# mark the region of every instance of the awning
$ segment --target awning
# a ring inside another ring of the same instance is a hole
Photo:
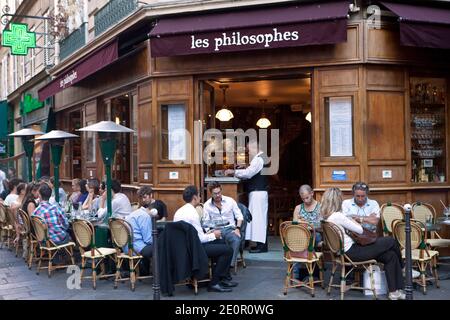
[[[38,91],[39,100],[43,101],[49,97],[80,81],[103,68],[118,59],[118,42],[117,39],[94,52],[74,65],[68,68],[59,76]]]
[[[225,12],[161,19],[150,33],[151,41],[151,56],[154,57],[226,52],[310,45],[333,44],[346,41],[347,35],[347,15],[350,1],[337,1],[328,3],[316,4],[293,5],[280,7],[263,8],[242,10],[237,12]]]
[[[399,17],[400,25],[400,44],[407,46],[411,46],[435,48],[450,49],[450,10],[441,8],[410,5],[386,2],[381,2],[382,4]]]

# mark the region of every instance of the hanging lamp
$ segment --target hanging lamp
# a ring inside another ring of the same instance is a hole
[[[265,116],[265,104],[267,101],[267,99],[260,99],[260,103],[262,103],[263,109],[262,115],[260,119],[258,120],[256,124],[258,127],[263,129],[268,128],[271,124],[270,120]]]
[[[220,87],[223,91],[223,104],[221,109],[216,113],[215,117],[221,121],[225,122],[230,120],[235,117],[234,116],[232,112],[227,108],[226,101],[226,88],[227,90],[229,86],[227,85],[220,85]]]

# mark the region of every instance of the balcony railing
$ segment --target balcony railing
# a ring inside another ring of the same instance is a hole
[[[95,14],[95,36],[99,35],[108,29],[112,26],[116,24],[135,10],[137,9],[138,5],[138,0],[111,0]]]
[[[86,27],[87,23],[83,23],[79,28],[75,30],[68,36],[60,42],[60,60],[62,61],[74,52],[83,47],[86,43]]]

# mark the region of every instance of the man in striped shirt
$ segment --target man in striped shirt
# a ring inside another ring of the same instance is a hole
[[[70,240],[69,232],[68,234],[69,223],[61,207],[57,204],[50,204],[49,202],[52,192],[51,188],[45,183],[40,186],[39,191],[40,201],[39,205],[33,213],[33,215],[38,217],[44,220],[48,227],[48,233],[49,239],[57,245],[64,244]]]

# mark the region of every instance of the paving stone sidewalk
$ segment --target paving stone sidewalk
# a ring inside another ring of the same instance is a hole
[[[67,282],[70,276],[65,270],[56,270],[49,279],[45,269],[37,276],[35,266],[29,271],[22,258],[16,258],[13,252],[3,248],[0,252],[0,300],[15,300],[19,299],[36,300],[122,300],[126,299],[137,300],[148,300],[153,298],[152,283],[151,278],[137,283],[135,292],[130,291],[128,283],[119,284],[119,289],[113,289],[113,280],[99,280],[96,291],[92,289],[91,282],[87,280],[80,289],[68,289]],[[338,289],[334,289],[329,297],[325,291],[318,287],[315,298],[311,298],[305,289],[290,289],[287,296],[282,293],[285,265],[281,258],[279,247],[275,245],[265,256],[246,254],[247,268],[240,268],[237,275],[233,276],[235,281],[239,282],[239,286],[230,293],[210,293],[203,287],[199,289],[199,293],[196,297],[192,290],[184,286],[177,286],[174,295],[170,297],[161,296],[162,300],[264,300],[336,300],[340,298]],[[428,295],[423,295],[418,289],[414,291],[414,300],[450,299],[450,281],[448,277],[450,273],[450,267],[441,266],[438,271],[442,276],[446,275],[448,280],[441,280],[441,285],[439,289],[432,285],[428,285]],[[346,299],[359,300],[371,300],[371,296],[365,296],[359,291],[352,290],[346,293]],[[385,300],[387,296],[381,296],[380,299]],[[328,279],[328,271],[324,279]]]

